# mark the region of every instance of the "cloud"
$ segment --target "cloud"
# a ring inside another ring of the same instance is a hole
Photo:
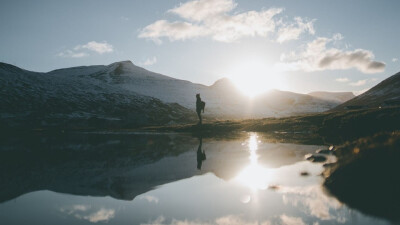
[[[101,208],[97,211],[93,210],[91,206],[85,205],[73,205],[69,207],[64,207],[60,208],[60,211],[67,214],[67,215],[71,215],[78,219],[80,219],[87,220],[93,223],[101,222],[102,221],[107,221],[115,217],[115,210],[113,209],[107,209]]]
[[[295,23],[287,25],[282,26],[278,31],[277,34],[277,41],[280,43],[291,40],[297,40],[301,34],[308,31],[310,34],[314,35],[315,31],[313,25],[315,21],[316,20],[306,21],[299,17],[295,17]]]
[[[123,22],[130,21],[130,18],[125,16],[120,16],[120,20],[125,21]]]
[[[291,217],[284,214],[280,216],[280,218],[282,222],[282,224],[287,225],[305,225],[305,224],[301,218],[299,217]]]
[[[159,200],[157,197],[149,195],[144,195],[146,196],[141,196],[140,199],[144,199],[148,201],[150,203],[154,202],[154,203],[158,204]]]
[[[283,8],[271,8],[267,10],[255,11],[248,11],[235,14],[230,12],[238,5],[232,0],[193,0],[167,11],[180,17],[185,21],[178,21],[170,22],[166,20],[159,20],[149,25],[142,29],[138,36],[140,38],[144,38],[152,40],[157,43],[162,43],[162,38],[166,38],[173,41],[192,39],[200,37],[209,37],[216,41],[225,42],[233,42],[245,37],[266,37],[270,34],[274,33],[278,22],[275,18],[278,14],[282,13]],[[304,21],[298,17],[295,24],[287,25],[281,24],[287,28],[281,31],[281,41],[289,40],[297,37],[306,30],[313,33],[312,21]]]
[[[143,64],[145,65],[149,65],[147,66],[155,64],[157,62],[157,58],[155,57],[151,58],[150,58],[146,60]]]
[[[190,1],[168,11],[169,12],[176,14],[185,19],[196,21],[202,21],[208,18],[218,16],[222,14],[226,13],[234,9],[238,5],[231,0],[196,0],[194,1]]]
[[[89,207],[91,206],[83,205],[73,205],[72,209],[75,211],[86,211],[91,208]]]
[[[366,84],[367,82],[366,78],[365,80],[358,80],[357,82],[353,82],[349,84],[352,86],[362,86]]]
[[[339,82],[345,83],[350,81],[348,78],[344,77],[343,78],[339,78],[335,79],[338,83]]]
[[[332,39],[335,41],[339,41],[345,38],[343,36],[341,33],[337,33],[333,35]]]
[[[354,94],[357,96],[362,94],[370,89],[371,88],[366,88],[364,89],[363,89],[359,91],[354,91]]]
[[[114,218],[115,214],[115,210],[111,209],[103,209],[103,208],[98,211],[87,216],[85,216],[82,218],[91,222],[96,223],[102,221],[107,221],[113,218]]]
[[[109,44],[106,42],[101,42],[91,41],[84,45],[79,45],[75,47],[74,48],[75,52],[76,51],[83,49],[87,49],[96,52],[100,54],[113,52],[113,46]]]
[[[160,40],[161,37],[167,37],[171,41],[184,40],[202,36],[206,36],[209,34],[209,30],[201,26],[195,25],[191,23],[185,22],[169,22],[165,20],[159,20],[154,23],[149,25],[143,29],[143,31],[139,34],[139,38],[148,38],[159,44],[163,41]]]
[[[80,58],[89,56],[89,54],[84,52],[77,52],[70,50],[66,50],[66,51],[58,53],[57,56],[61,57],[74,58]]]
[[[101,42],[91,41],[86,44],[82,45],[78,45],[76,46],[72,49],[68,49],[64,51],[57,54],[57,56],[61,57],[76,58],[80,58],[90,56],[89,52],[95,52],[99,54],[109,53],[113,52],[113,46],[104,41],[105,42]]]
[[[155,65],[153,64],[157,63],[157,59],[155,56],[151,58],[147,58],[144,62],[138,63],[141,65],[148,66]]]
[[[392,58],[392,62],[396,62],[400,59],[397,58]]]
[[[321,186],[315,185],[310,186],[296,187],[281,187],[279,192],[283,193],[282,198],[284,205],[291,205],[297,208],[305,207],[304,209],[307,215],[311,215],[323,220],[337,219],[341,218],[340,214],[331,214],[333,208],[335,212],[342,204],[337,200],[331,197],[327,196]],[[289,217],[283,214],[281,217],[283,224],[303,224],[297,218],[293,217]]]
[[[194,225],[271,225],[271,222],[267,220],[262,222],[256,221],[248,221],[239,216],[233,215],[228,215],[216,219],[213,221],[206,222],[200,221],[194,220],[196,221],[191,221],[186,219],[184,220],[180,220],[172,219],[172,221],[168,223],[167,223],[165,218],[162,216],[159,217],[155,220],[148,223],[143,223],[140,225]]]
[[[377,78],[371,78],[369,79],[359,80],[355,82],[349,83],[349,85],[354,86],[362,86],[369,82],[374,82],[378,80]]]
[[[70,207],[64,207],[60,208],[60,211],[63,212],[67,213],[69,215],[73,214],[80,211],[83,212],[84,212],[91,208],[90,206],[85,205],[81,205],[77,204],[79,205],[73,205]]]
[[[364,73],[372,73],[383,72],[385,68],[385,63],[377,61],[374,61],[374,54],[370,51],[362,49],[356,49],[352,51],[346,51],[332,47],[328,49],[327,44],[331,43],[335,39],[320,37],[308,43],[299,53],[291,52],[288,54],[281,54],[281,62],[278,66],[283,70],[292,71],[302,70],[307,72],[329,70],[344,70],[354,68]]]

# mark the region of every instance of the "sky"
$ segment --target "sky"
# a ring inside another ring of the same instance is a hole
[[[315,91],[352,91],[356,94],[362,93],[386,78],[400,71],[400,25],[400,1],[344,0],[327,1],[323,0],[246,0],[102,0],[71,0],[67,1],[55,0],[0,0],[0,62],[9,63],[28,70],[46,72],[60,68],[87,65],[107,65],[118,61],[131,60],[134,64],[155,72],[201,84],[210,85],[220,78],[229,77],[242,90],[250,95],[273,88],[303,93]]]

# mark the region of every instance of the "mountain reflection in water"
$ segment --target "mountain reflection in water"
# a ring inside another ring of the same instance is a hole
[[[325,193],[321,184],[323,178],[319,175],[323,170],[322,164],[314,164],[304,160],[304,156],[324,146],[276,143],[257,133],[246,133],[230,138],[194,138],[189,136],[174,134],[97,133],[59,136],[39,136],[9,139],[1,145],[0,170],[1,185],[0,202],[0,221],[5,224],[86,224],[107,222],[109,224],[338,224],[389,224],[385,220],[369,217],[349,208]],[[308,176],[300,176],[301,171],[307,171]],[[199,170],[199,151],[201,155],[201,170]]]

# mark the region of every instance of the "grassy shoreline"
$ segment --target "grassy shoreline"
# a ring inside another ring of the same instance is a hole
[[[387,108],[381,108],[354,110],[335,112],[327,112],[280,118],[251,119],[245,120],[232,120],[207,122],[200,126],[191,124],[181,125],[144,127],[137,130],[165,132],[183,132],[206,136],[215,135],[238,131],[257,132],[262,132],[274,134],[305,134],[323,139],[328,143],[333,144],[339,144],[362,137],[373,135],[380,132],[387,132],[400,130],[400,107],[391,107]]]

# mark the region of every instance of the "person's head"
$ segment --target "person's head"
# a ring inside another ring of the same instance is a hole
[[[197,99],[200,98],[200,94],[196,94],[196,97]]]

